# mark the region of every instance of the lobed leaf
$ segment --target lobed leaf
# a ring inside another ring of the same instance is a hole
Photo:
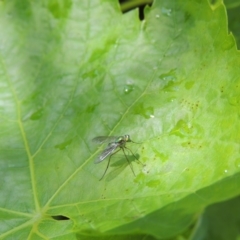
[[[1,218],[0,235],[2,239],[79,239],[85,237],[136,235],[134,237],[150,235],[162,239],[176,236],[190,226],[206,206],[236,196],[240,193],[239,187],[240,155],[239,149],[240,131],[239,115],[240,105],[239,56],[233,36],[227,32],[226,11],[220,0],[211,5],[206,1],[155,1],[152,7],[146,8],[144,21],[139,21],[137,11],[122,15],[116,2],[108,0],[78,1],[0,1],[0,148],[1,180],[0,213]],[[126,143],[128,147],[138,156],[144,167],[129,156],[137,177],[133,175],[129,166],[121,153],[114,159],[104,179],[99,181],[105,169],[107,160],[98,165],[92,164],[100,151],[90,140],[97,136],[119,136],[130,133],[132,140],[143,144]]]

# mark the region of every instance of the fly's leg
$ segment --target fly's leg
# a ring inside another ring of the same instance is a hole
[[[134,175],[135,176],[136,176],[134,172],[133,167],[126,154],[124,148],[129,149],[125,147],[122,147],[122,149],[127,160]]]
[[[131,152],[131,153],[140,164],[142,164],[142,166],[145,166],[145,164],[144,164],[139,160],[138,159],[135,154],[130,150],[132,149],[130,149],[125,146],[125,148]]]
[[[99,180],[100,182],[102,180],[106,173],[109,166],[111,157],[119,151],[121,150],[119,148],[117,151],[113,153],[109,156],[108,163],[103,175]]]

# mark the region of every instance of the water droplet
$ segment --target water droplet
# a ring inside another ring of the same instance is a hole
[[[175,69],[170,70],[168,73],[166,73],[160,75],[160,79],[164,80],[165,81],[172,81],[176,80],[175,71]]]
[[[189,133],[191,130],[188,125],[188,123],[183,120],[179,120],[176,124],[174,128],[172,129],[170,133],[180,137],[185,137],[186,134],[190,134]]]
[[[94,79],[97,75],[98,77],[98,73],[95,69],[88,72],[86,72],[81,76],[85,79],[90,78]]]
[[[150,114],[150,118],[154,118],[155,116]]]
[[[41,107],[40,109],[33,113],[30,117],[31,120],[37,120],[41,118],[43,113],[43,109]]]
[[[224,173],[228,173],[228,170],[226,169],[225,168]]]
[[[176,91],[178,89],[176,84],[177,82],[176,83],[175,69],[173,69],[168,72],[160,75],[159,77],[163,82],[163,89],[166,91]]]
[[[147,182],[146,185],[151,188],[158,187],[160,184],[160,180],[151,180]]]
[[[151,116],[155,117],[154,116],[154,108],[150,106],[145,106],[144,103],[138,103],[140,104],[136,104],[133,110],[134,114],[143,116],[144,118],[148,119],[152,118]]]
[[[98,105],[100,104],[98,103],[96,104],[92,104],[87,106],[86,111],[86,112],[91,113],[93,113]]]
[[[135,177],[134,182],[140,182],[144,180],[145,179],[145,175],[142,173],[140,173]]]
[[[189,81],[185,83],[185,88],[188,90],[192,88],[195,83],[194,81]]]
[[[156,18],[159,18],[161,16],[158,14],[156,14]]]
[[[72,139],[71,139],[69,140],[68,140],[59,144],[55,145],[55,148],[57,148],[61,150],[64,150],[70,143],[71,145]]]
[[[164,8],[162,8],[161,12],[165,15],[167,16],[171,16],[172,12],[172,10],[170,9]]]
[[[134,85],[129,83],[124,87],[124,93],[127,94],[128,94],[134,90]]]

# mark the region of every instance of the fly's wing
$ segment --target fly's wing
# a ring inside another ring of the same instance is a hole
[[[99,136],[92,139],[92,141],[96,143],[101,144],[108,142],[113,142],[119,137],[115,136]]]
[[[102,152],[97,158],[95,161],[95,164],[100,162],[107,158],[110,155],[119,147],[119,144],[117,143],[112,143],[108,145],[106,149],[102,151]]]

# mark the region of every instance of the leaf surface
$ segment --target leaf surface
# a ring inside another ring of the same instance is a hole
[[[1,217],[0,236],[5,239],[76,239],[83,235],[90,236],[128,234],[148,234],[158,238],[173,237],[186,229],[203,209],[210,204],[239,195],[240,154],[239,150],[240,130],[239,116],[240,104],[239,56],[233,36],[228,34],[225,9],[218,1],[212,6],[206,1],[155,1],[152,7],[145,10],[145,21],[139,21],[137,11],[122,15],[117,4],[112,1],[59,1],[0,1],[0,8],[0,114],[0,148],[1,180],[0,213]],[[103,180],[99,181],[107,165],[107,160],[99,164],[92,164],[103,148],[99,148],[90,140],[97,136],[121,136],[129,133],[132,140],[141,144],[127,143],[127,145],[145,166],[137,163],[131,153],[127,151],[135,173],[135,177],[121,151],[113,157],[107,173]]]

